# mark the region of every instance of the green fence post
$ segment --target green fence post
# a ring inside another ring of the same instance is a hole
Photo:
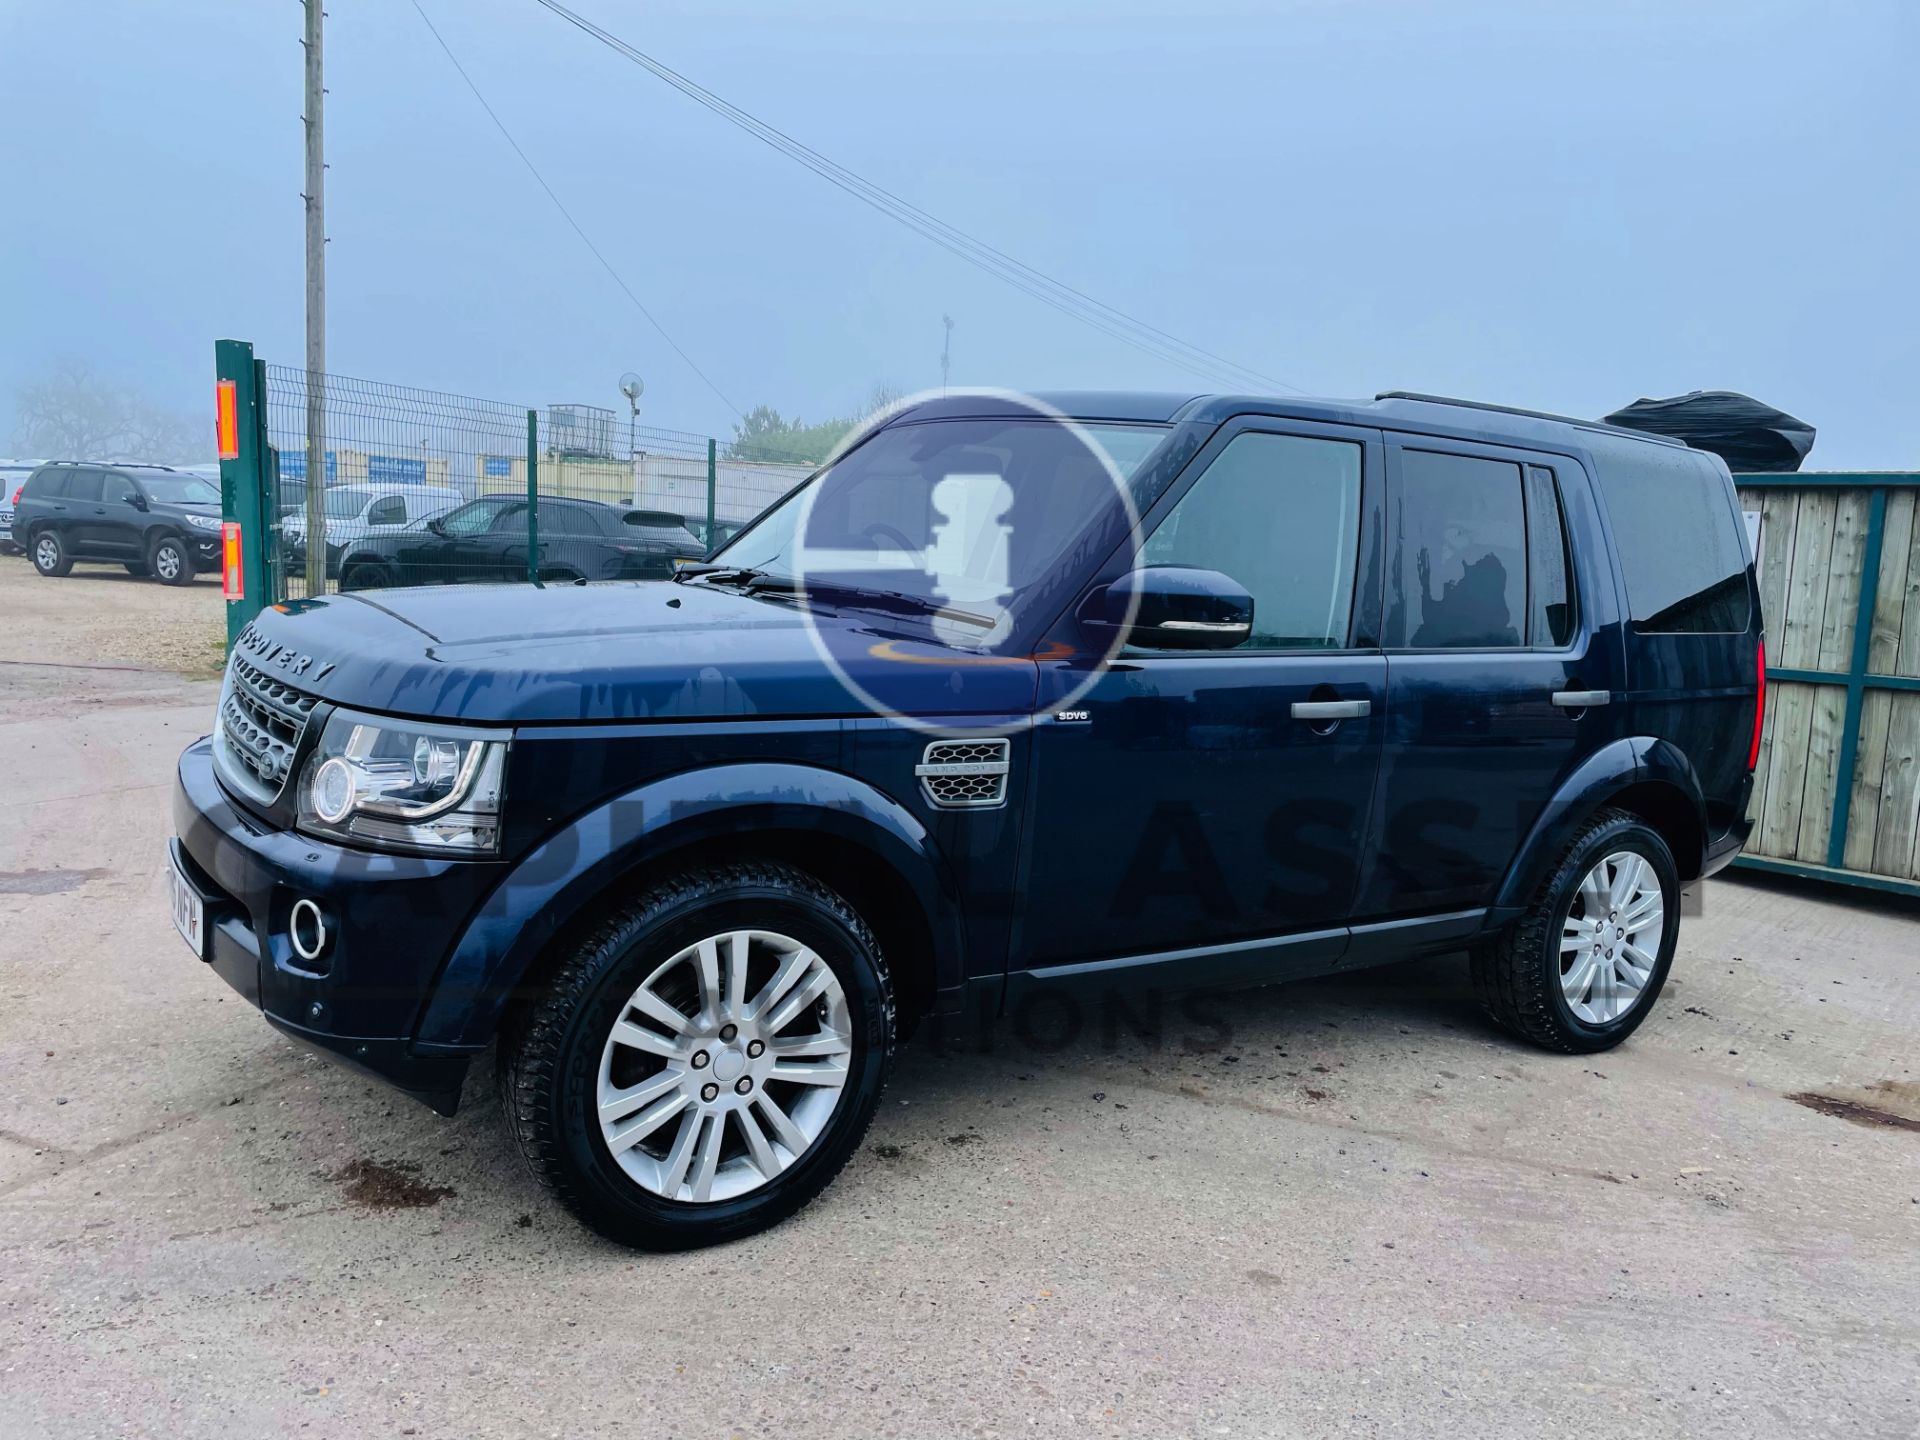
[[[223,521],[239,525],[239,597],[229,596],[226,608],[228,646],[272,598],[267,560],[272,535],[265,510],[265,452],[261,376],[250,342],[220,340],[216,342],[216,431],[220,461]],[[224,530],[222,544],[223,586],[228,581]]]
[[[709,557],[715,549],[717,472],[717,441],[709,436],[707,450],[706,543]]]
[[[1865,684],[1868,672],[1884,539],[1887,490],[1881,486],[1872,490],[1855,620],[1855,630],[1847,677],[1847,689],[1840,748],[1835,769],[1835,793],[1832,804],[1827,864],[1831,868],[1843,868],[1858,747],[1863,718]]]
[[[537,483],[538,461],[538,411],[530,408],[527,413],[527,478],[528,548],[527,564],[528,580],[536,585],[540,584],[538,561],[538,492]]]

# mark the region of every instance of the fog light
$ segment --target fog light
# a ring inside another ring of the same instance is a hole
[[[291,947],[301,959],[310,962],[318,960],[326,951],[331,937],[323,914],[317,903],[309,898],[302,898],[294,903],[289,916],[288,937]]]

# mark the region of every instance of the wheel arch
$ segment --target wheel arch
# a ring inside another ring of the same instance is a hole
[[[1701,788],[1691,763],[1669,742],[1649,737],[1627,737],[1610,743],[1582,763],[1564,782],[1535,822],[1496,895],[1489,921],[1500,922],[1517,917],[1581,825],[1599,808],[1620,808],[1635,814],[1660,833],[1672,853],[1681,881],[1693,880],[1702,873],[1707,829]]]
[[[418,1047],[475,1051],[491,1041],[511,1007],[537,991],[542,978],[606,913],[659,879],[694,868],[749,859],[774,860],[802,869],[844,896],[873,928],[892,971],[903,1022],[933,1007],[939,994],[962,983],[964,924],[956,885],[931,836],[915,817],[882,792],[836,772],[799,765],[748,763],[687,772],[638,788],[579,817],[535,847],[505,876],[465,928],[426,999],[415,1036]]]

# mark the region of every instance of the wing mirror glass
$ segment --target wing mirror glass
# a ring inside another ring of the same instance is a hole
[[[1220,571],[1170,565],[1145,567],[1131,571],[1094,596],[1085,618],[1095,625],[1117,627],[1125,623],[1130,607],[1134,612],[1126,643],[1137,647],[1169,650],[1206,650],[1234,648],[1252,636],[1254,602],[1248,591]]]

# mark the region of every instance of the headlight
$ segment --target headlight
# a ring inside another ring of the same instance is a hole
[[[201,529],[212,530],[218,530],[222,523],[221,518],[197,515],[188,515],[183,517],[189,524]]]
[[[304,768],[298,790],[299,829],[313,835],[346,839],[375,847],[490,854],[498,850],[501,799],[507,741],[497,733],[382,718],[335,709]]]

